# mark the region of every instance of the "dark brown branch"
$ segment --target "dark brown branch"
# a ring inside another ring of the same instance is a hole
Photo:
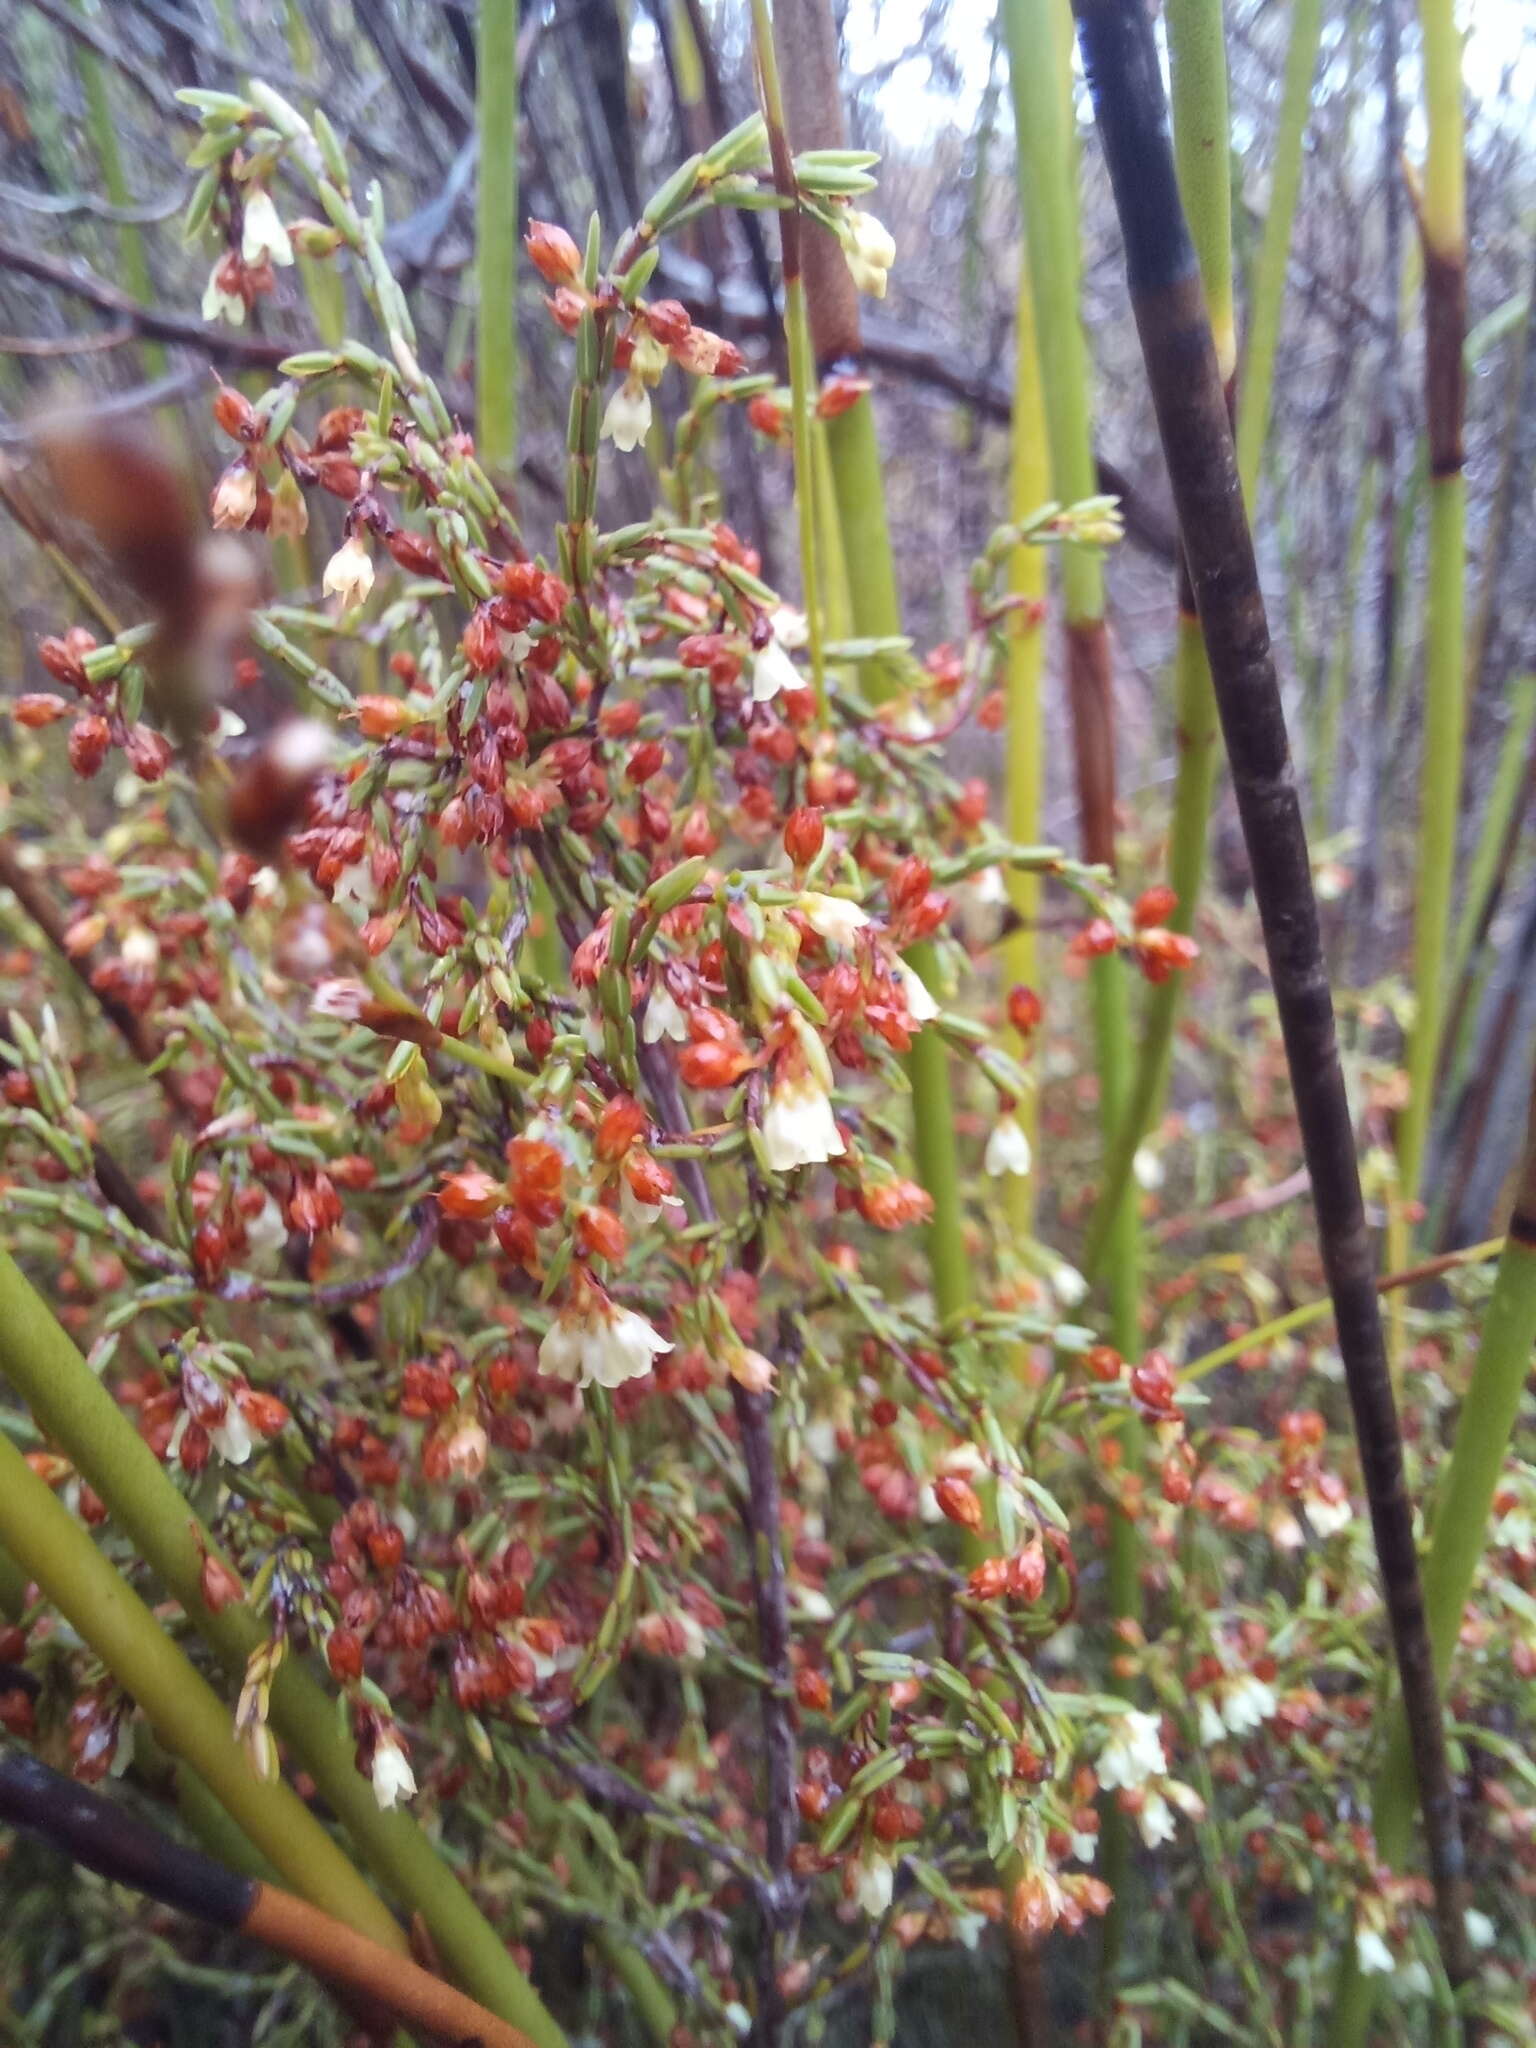
[[[773,1396],[752,1393],[733,1380],[730,1390],[749,1484],[743,1520],[749,1548],[760,1662],[770,1677],[761,1700],[766,1766],[766,1848],[771,1880],[759,1899],[764,1926],[758,1978],[759,1995],[754,2040],[765,2048],[780,2040],[786,2013],[779,1979],[782,1949],[799,1911],[799,1888],[789,1865],[798,1833],[795,1738],[792,1703],[787,1583],[783,1551],[782,1504],[772,1431]],[[641,1066],[658,1109],[672,1127],[684,1128],[685,1120],[669,1064],[658,1047],[641,1052]],[[676,1161],[679,1176],[700,1219],[716,1220],[716,1210],[699,1161]]]
[[[146,307],[81,263],[64,261],[0,237],[0,268],[24,275],[83,300],[146,337],[193,348],[216,361],[240,362],[254,367],[273,368],[294,350],[292,344],[211,326]]]
[[[1236,465],[1226,405],[1194,252],[1179,198],[1157,50],[1146,0],[1073,0],[1083,58],[1122,227],[1132,300],[1201,622],[1250,861],[1316,1210],[1415,1764],[1447,1972],[1458,1983],[1471,1973],[1463,1914],[1464,1860],[1422,1594],[1400,1430],[1380,1319],[1372,1255],[1306,842],[1269,632]]]

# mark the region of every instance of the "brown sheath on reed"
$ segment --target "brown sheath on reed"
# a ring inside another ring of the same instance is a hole
[[[0,1819],[44,1837],[78,1863],[206,1923],[248,1935],[295,1959],[368,2007],[453,2048],[534,2048],[527,2036],[404,1956],[394,1954],[327,1914],[277,1887],[243,1876],[160,1833],[103,1795],[54,1771],[21,1751],[0,1752]]]

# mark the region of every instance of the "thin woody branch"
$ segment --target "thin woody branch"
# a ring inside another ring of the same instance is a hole
[[[1247,846],[1315,1204],[1406,1713],[1435,1888],[1441,1947],[1453,1982],[1470,1974],[1463,1914],[1464,1862],[1405,1478],[1402,1441],[1380,1320],[1372,1256],[1304,829],[1267,623],[1236,466],[1225,398],[1193,249],[1180,204],[1154,33],[1144,0],[1073,0],[1083,57],[1122,227],[1132,301],[1183,535]]]

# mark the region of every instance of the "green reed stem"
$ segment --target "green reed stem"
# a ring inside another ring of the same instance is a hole
[[[1321,35],[1323,0],[1294,0],[1281,106],[1271,167],[1270,198],[1250,286],[1248,328],[1238,395],[1236,435],[1238,469],[1250,514],[1255,510],[1260,468],[1267,439],[1276,353],[1283,310],[1291,240],[1301,176],[1304,138]]]
[[[219,1555],[210,1534],[9,1255],[0,1250],[0,1371],[23,1398],[35,1419],[103,1500],[113,1521],[186,1613],[231,1675],[242,1677],[252,1651],[266,1639],[265,1627],[250,1607],[236,1601],[215,1612],[201,1600],[203,1554]],[[296,1657],[281,1665],[272,1688],[271,1719],[381,1882],[412,1913],[419,1914],[446,1969],[460,1986],[545,2048],[565,2048],[564,2036],[458,1878],[408,1813],[380,1810],[369,1781],[357,1772],[351,1747],[339,1727],[333,1701]]]
[[[1181,193],[1199,260],[1220,370],[1230,390],[1236,362],[1232,253],[1228,84],[1221,0],[1169,0],[1166,16],[1170,50],[1175,153]],[[1177,766],[1168,845],[1168,881],[1178,900],[1168,924],[1178,932],[1193,933],[1204,876],[1210,814],[1220,756],[1216,703],[1198,618],[1181,568],[1174,670]],[[1175,1032],[1185,977],[1176,975],[1148,989],[1137,1060],[1125,1111],[1109,1150],[1081,1264],[1090,1278],[1099,1272],[1118,1213],[1132,1201],[1135,1154],[1162,1114],[1171,1072]]]
[[[1424,258],[1425,350],[1425,410],[1430,456],[1430,498],[1425,637],[1425,691],[1415,903],[1413,986],[1415,1014],[1407,1051],[1409,1096],[1398,1131],[1399,1180],[1405,1201],[1416,1199],[1430,1122],[1447,990],[1445,968],[1461,795],[1466,697],[1464,631],[1466,560],[1464,455],[1466,279],[1464,125],[1460,40],[1453,0],[1421,0],[1428,146],[1419,221]]]
[[[1536,674],[1526,674],[1511,680],[1505,693],[1510,707],[1510,718],[1501,742],[1494,777],[1485,802],[1477,840],[1467,873],[1464,903],[1452,944],[1448,980],[1452,990],[1458,988],[1469,964],[1500,869],[1504,844],[1528,781],[1531,740],[1536,728]]]
[[[476,111],[479,145],[476,227],[476,441],[481,464],[494,476],[509,480],[516,466],[518,344],[516,314],[516,254],[518,227],[518,0],[482,0],[478,25]]]
[[[1072,31],[1068,0],[1001,0],[1014,106],[1019,188],[1047,421],[1053,498],[1071,503],[1093,494],[1097,481],[1091,426],[1089,366],[1081,313],[1081,253],[1071,61]],[[1114,861],[1112,682],[1108,666],[1102,561],[1096,552],[1070,545],[1062,549],[1060,563],[1084,850],[1091,860]],[[1113,954],[1092,963],[1091,998],[1106,1166],[1127,1113],[1132,1087],[1130,1028],[1125,965]],[[1104,1239],[1111,1342],[1133,1358],[1140,1351],[1139,1222],[1129,1175],[1107,1217]],[[1104,1875],[1116,1898],[1105,1927],[1100,1986],[1112,1984],[1123,1943],[1131,1848],[1126,1819],[1112,1801],[1104,1812]],[[1134,1620],[1141,1607],[1139,1544],[1133,1523],[1118,1513],[1110,1521],[1107,1572],[1108,1611],[1116,1622]],[[1137,1465],[1140,1431],[1132,1429],[1123,1437],[1127,1469]]]
[[[1044,771],[1041,691],[1047,644],[1040,619],[1021,610],[1008,621],[1005,678],[1007,700],[1005,823],[1014,843],[1029,846],[1041,838]],[[1016,309],[1014,386],[1011,423],[1009,502],[1011,520],[1021,524],[1051,497],[1046,414],[1028,266],[1021,260]],[[1019,927],[1006,938],[1000,951],[1008,983],[1033,987],[1039,975],[1037,921],[1042,897],[1039,875],[1010,867],[1006,887]],[[1008,565],[1008,593],[1031,607],[1044,606],[1049,567],[1044,549],[1024,545],[1014,550]],[[1019,1239],[1033,1236],[1038,1178],[1034,1168],[1027,1175],[1008,1175],[1006,1194],[1009,1226]],[[1038,1135],[1038,1098],[1032,1090],[1018,1104],[1016,1113],[1034,1154]],[[1022,1058],[1029,1048],[1013,1033],[1008,1048]]]
[[[403,1953],[406,1941],[393,1918],[286,1781],[259,1778],[237,1740],[221,1702],[126,1581],[5,1434],[0,1433],[0,1540],[142,1709],[166,1746],[191,1766],[232,1820],[300,1895],[375,1940]]]
[[[856,635],[878,638],[899,636],[902,630],[900,598],[886,517],[884,482],[873,412],[867,395],[825,427],[825,444],[840,533],[847,602]],[[926,1240],[935,1300],[941,1317],[960,1312],[971,1298],[946,1049],[931,1028],[917,1032],[905,1063],[913,1094],[913,1151],[918,1177],[933,1202]],[[785,306],[795,419],[811,426],[812,338],[826,309],[807,296],[815,280],[809,267],[801,274],[802,235],[823,232],[791,209],[781,213]],[[752,17],[775,180],[782,192],[793,190],[793,173],[769,0],[753,0]],[[802,567],[809,619],[816,614],[815,594],[828,567],[815,547],[805,555],[806,506],[814,513],[816,493],[807,432],[804,459],[796,441],[795,461],[801,508]],[[870,663],[863,669],[864,690],[875,702],[890,695],[898,679],[885,665]],[[907,961],[932,990],[937,980],[935,952],[926,944],[910,951]],[[827,128],[840,127],[840,107],[821,109]],[[841,141],[830,133],[814,138],[823,144]],[[798,363],[806,388],[795,385]],[[856,313],[849,341],[857,342]]]

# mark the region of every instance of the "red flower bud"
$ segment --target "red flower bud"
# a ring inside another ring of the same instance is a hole
[[[638,744],[632,749],[627,763],[626,772],[629,781],[637,786],[642,785],[660,771],[665,761],[665,743],[658,739],[651,739]]]
[[[956,1475],[949,1474],[939,1477],[934,1483],[934,1496],[945,1518],[978,1534],[984,1525],[985,1518],[981,1500],[969,1482]]]
[[[1133,922],[1138,930],[1153,926],[1165,925],[1178,904],[1178,895],[1168,884],[1156,884],[1143,891],[1136,901],[1133,911]]]
[[[244,1589],[239,1578],[222,1560],[211,1555],[205,1555],[200,1574],[200,1592],[203,1603],[211,1613],[217,1614],[229,1605],[244,1600]]]
[[[1038,994],[1030,987],[1018,983],[1010,990],[1007,1004],[1009,1020],[1015,1030],[1022,1036],[1030,1036],[1043,1019],[1043,1004]]]
[[[656,340],[669,349],[674,348],[685,342],[692,329],[693,323],[685,307],[677,300],[660,300],[646,307],[642,316],[647,327]]]
[[[808,866],[821,850],[825,840],[825,823],[822,811],[815,806],[801,805],[791,812],[785,824],[783,837],[786,850],[797,867]]]
[[[628,1243],[627,1233],[620,1218],[611,1210],[591,1205],[579,1212],[576,1225],[577,1246],[584,1256],[601,1258],[616,1263],[624,1258]]]
[[[259,424],[254,407],[238,390],[221,382],[212,403],[212,413],[216,425],[231,439],[246,441],[253,439],[259,431]]]
[[[830,1709],[832,1698],[831,1689],[824,1675],[808,1667],[804,1667],[796,1674],[795,1691],[798,1704],[807,1711],[822,1713]]]
[[[768,393],[760,393],[751,400],[746,411],[750,426],[769,439],[777,442],[787,439],[789,429],[786,411],[776,397]]]
[[[363,1672],[363,1646],[361,1638],[350,1628],[338,1628],[333,1630],[326,1643],[326,1659],[333,1676],[343,1683],[360,1678]]]
[[[97,714],[87,714],[77,719],[71,730],[67,745],[68,758],[74,771],[85,779],[94,776],[102,766],[110,743],[110,729],[106,719]]]
[[[580,272],[582,261],[580,250],[572,237],[564,228],[551,223],[534,220],[529,223],[524,244],[534,265],[546,282],[557,286],[573,284]]]
[[[816,402],[816,416],[824,420],[834,419],[849,409],[871,389],[870,379],[847,375],[833,375],[823,383]]]
[[[386,544],[393,559],[409,573],[429,577],[443,577],[444,573],[442,561],[437,549],[431,540],[404,527],[397,527],[387,537]]]
[[[12,716],[19,725],[29,729],[37,729],[55,722],[68,714],[69,708],[65,700],[53,693],[38,692],[21,694],[11,705]]]

